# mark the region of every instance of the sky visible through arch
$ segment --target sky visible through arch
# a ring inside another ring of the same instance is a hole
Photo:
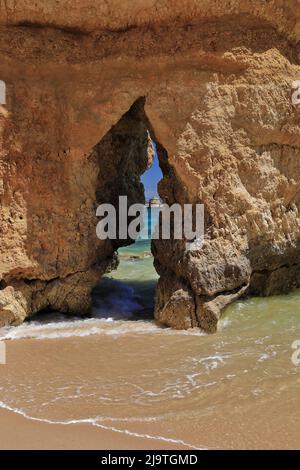
[[[150,169],[149,169],[142,175],[141,180],[144,186],[145,190],[145,196],[146,200],[148,200],[153,197],[158,196],[157,186],[159,181],[162,179],[163,175],[159,165],[158,159],[155,142],[151,142],[153,143],[154,153],[154,160],[153,164]]]

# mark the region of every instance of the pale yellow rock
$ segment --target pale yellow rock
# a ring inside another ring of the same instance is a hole
[[[7,105],[0,109],[0,287],[0,315],[5,323],[16,323],[44,308],[53,308],[67,312],[83,313],[89,310],[91,290],[111,264],[117,244],[97,240],[95,209],[99,202],[113,202],[121,194],[128,194],[130,202],[142,202],[144,195],[138,179],[151,162],[148,131],[157,143],[164,178],[159,187],[160,195],[168,202],[205,203],[206,240],[202,249],[192,253],[186,252],[184,243],[160,240],[153,245],[156,267],[161,276],[157,292],[156,319],[175,327],[204,326],[207,330],[215,331],[220,312],[226,303],[245,293],[264,295],[283,292],[300,285],[299,217],[300,195],[300,109],[291,104],[292,82],[299,79],[300,4],[296,1],[146,0],[124,1],[21,1],[0,3],[0,78],[7,84]],[[180,284],[175,290],[170,285],[171,278]]]

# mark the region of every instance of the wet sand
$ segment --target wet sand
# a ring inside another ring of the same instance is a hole
[[[300,449],[300,367],[292,364],[293,342],[300,338],[300,290],[287,296],[241,301],[230,307],[221,319],[219,332],[214,335],[206,335],[196,330],[185,332],[161,328],[152,321],[131,316],[131,311],[150,297],[154,285],[144,265],[139,267],[139,284],[135,281],[137,272],[126,267],[117,271],[119,279],[110,286],[108,280],[102,285],[96,304],[94,318],[74,319],[60,315],[48,314],[15,328],[0,329],[0,340],[5,341],[7,353],[7,365],[0,365],[0,449],[146,449]],[[132,279],[120,287],[124,271],[132,274]]]
[[[163,340],[160,333],[134,336],[126,334],[114,339],[109,335],[43,340],[26,339],[7,341],[8,364],[0,367],[0,397],[5,400],[0,406],[0,449],[121,449],[236,449],[296,449],[300,447],[299,384],[300,380],[298,374],[283,374],[277,367],[277,359],[269,359],[271,363],[258,369],[249,377],[244,373],[242,381],[230,378],[224,383],[226,363],[216,368],[216,358],[212,359],[212,367],[207,371],[197,365],[196,369],[188,370],[184,351],[191,344],[193,355],[191,359],[193,364],[197,349],[202,359],[214,337],[181,336],[172,332],[165,334]],[[152,368],[159,358],[154,354],[162,347],[169,350],[177,343],[168,358],[164,355],[166,370],[161,362],[156,373]],[[263,393],[246,393],[252,390],[258,391],[257,376],[267,379],[261,386]],[[142,344],[148,345],[145,351],[148,358],[150,350],[155,356],[147,365],[146,356],[142,357]],[[176,390],[182,391],[188,386],[187,393],[183,399],[176,397]],[[244,370],[235,359],[230,371]],[[208,386],[197,382],[197,372],[202,380],[207,376]],[[192,375],[191,381],[183,382],[182,372]],[[184,358],[184,368],[176,370],[180,357]],[[82,422],[72,423],[68,421],[92,419],[95,424]],[[130,381],[132,388],[124,387],[123,381],[124,377]],[[216,379],[216,389],[209,384]],[[174,389],[171,374],[175,373]],[[132,354],[132,350],[140,351],[139,355]],[[14,412],[2,407],[13,407]],[[276,367],[271,375],[273,361]],[[167,381],[162,374],[168,374]],[[107,417],[101,423],[101,416]],[[161,384],[157,380],[159,372]],[[110,363],[104,358],[110,357]],[[137,396],[137,387],[141,389]]]
[[[98,428],[89,424],[72,424],[64,425],[35,421],[24,417],[16,413],[4,410],[0,410],[0,450],[49,450],[53,449],[62,450],[106,450],[110,449],[127,450],[136,450],[141,449],[145,450],[158,449],[185,449],[185,447],[177,444],[163,443],[158,440],[152,440],[140,438]]]
[[[14,412],[0,410],[0,450],[140,450],[192,450],[187,446],[176,443],[163,442],[158,439],[149,439],[132,436],[108,430],[101,429],[90,424],[55,424],[28,419]],[[265,420],[260,418],[263,410],[257,410],[257,420],[254,415],[250,421],[248,416],[242,423],[240,419],[222,417],[204,418],[202,424],[198,423],[197,429],[190,429],[201,433],[210,445],[201,449],[299,449],[299,419],[295,418],[293,429],[287,433],[284,425],[279,418],[269,425]],[[244,428],[248,428],[247,433]]]

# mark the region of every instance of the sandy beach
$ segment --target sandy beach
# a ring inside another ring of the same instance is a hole
[[[7,364],[0,367],[0,449],[93,449],[97,450],[176,449],[299,449],[299,375],[290,360],[290,353],[286,348],[286,334],[280,326],[280,318],[278,314],[273,337],[268,337],[270,321],[260,322],[259,334],[255,325],[256,341],[246,328],[245,335],[237,341],[234,324],[223,331],[221,350],[218,335],[206,336],[187,335],[165,330],[155,330],[155,326],[147,323],[80,321],[80,323],[29,324],[7,333],[24,337],[7,341]],[[68,335],[93,331],[96,327],[103,332],[81,337]],[[39,337],[49,335],[52,339],[24,339],[27,335]],[[289,300],[291,309],[298,299],[296,295]],[[248,306],[250,312],[248,326],[252,325],[251,315],[253,303]],[[241,355],[242,347],[247,353]],[[53,339],[53,334],[61,336]],[[214,353],[218,346],[219,354]],[[280,302],[276,299],[277,309]]]
[[[52,424],[28,419],[16,413],[4,410],[0,410],[0,450],[49,450],[53,449],[62,450],[98,450],[117,449],[123,450],[134,449],[183,449],[186,447],[170,443],[163,443],[158,440],[152,440],[140,438],[102,429],[88,424],[70,424],[66,425]]]

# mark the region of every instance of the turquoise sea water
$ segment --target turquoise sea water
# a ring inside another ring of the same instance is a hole
[[[153,265],[153,257],[151,253],[151,240],[148,236],[153,234],[158,222],[160,208],[152,207],[150,212],[146,208],[144,216],[144,226],[137,240],[132,244],[118,250],[119,264],[117,269],[103,278],[94,292],[94,300],[95,308],[105,317],[113,315],[115,319],[152,319],[153,315],[155,288],[158,277]]]
[[[114,318],[125,319],[149,319],[153,318],[155,288],[158,276],[153,266],[153,258],[151,252],[151,244],[149,240],[138,240],[134,245],[119,249],[119,265],[117,269],[104,278],[94,292],[94,299],[96,310],[103,312],[103,316],[114,314]]]
[[[292,362],[294,341],[300,340],[300,289],[288,295],[266,298],[252,298],[236,302],[225,311],[216,334],[208,336],[199,330],[177,331],[163,327],[153,321],[154,292],[158,276],[154,270],[149,241],[141,240],[132,245],[119,250],[120,263],[118,269],[104,277],[95,291],[93,312],[90,318],[74,318],[54,313],[40,315],[20,326],[0,329],[0,340],[6,340],[9,362],[0,371],[0,406],[32,419],[66,423],[86,423],[127,435],[147,437],[155,448],[155,440],[176,444],[180,448],[300,448],[300,366]],[[14,354],[23,359],[14,361]]]

